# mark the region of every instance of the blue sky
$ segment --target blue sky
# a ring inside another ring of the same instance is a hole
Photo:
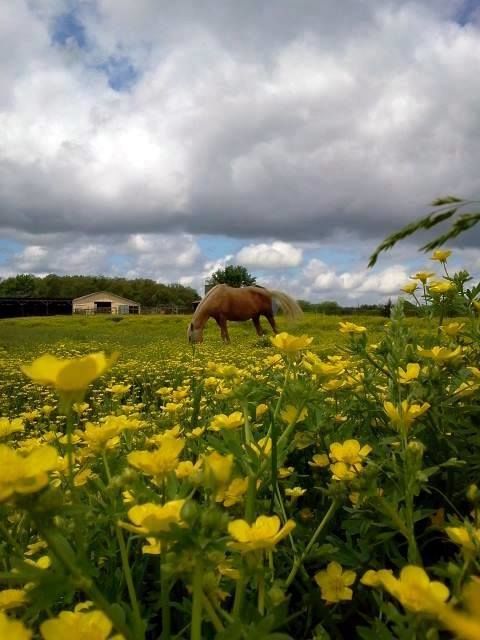
[[[429,257],[417,252],[423,238],[409,240],[381,258],[374,270],[366,270],[368,256],[385,236],[428,211],[428,202],[445,193],[478,198],[480,86],[480,2],[471,0],[367,0],[363,3],[304,0],[299,8],[269,0],[269,10],[260,12],[254,0],[224,2],[221,13],[215,0],[198,5],[190,2],[78,0],[22,0],[0,8],[0,136],[0,229],[0,278],[16,273],[102,273],[188,284],[201,290],[211,271],[230,263],[243,263],[261,282],[311,300],[334,299],[350,304],[385,300],[398,294],[399,287],[416,270],[430,266]],[[480,273],[478,238],[475,232],[454,245],[453,265]],[[18,41],[19,32],[29,33],[29,38]]]

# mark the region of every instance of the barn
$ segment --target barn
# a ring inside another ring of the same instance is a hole
[[[73,314],[83,314],[87,315],[94,314],[139,314],[142,306],[137,302],[131,300],[109,292],[101,291],[78,297],[73,300]]]
[[[0,297],[0,318],[7,318],[37,316],[64,315],[71,315],[72,311],[72,300],[63,298],[30,298],[8,297]]]

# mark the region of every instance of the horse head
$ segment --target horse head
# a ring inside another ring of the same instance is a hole
[[[191,322],[188,327],[187,332],[187,336],[189,343],[199,343],[203,342],[203,333],[202,329],[195,328],[193,322]]]

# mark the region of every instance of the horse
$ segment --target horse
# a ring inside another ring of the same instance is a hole
[[[219,284],[211,288],[198,305],[193,315],[187,331],[188,342],[194,343],[203,342],[203,329],[210,317],[214,318],[220,328],[222,338],[225,344],[230,342],[227,326],[227,321],[246,321],[251,319],[258,335],[262,337],[263,333],[260,323],[260,316],[265,316],[275,334],[278,333],[274,317],[274,314],[280,307],[288,319],[294,319],[302,315],[302,311],[296,301],[285,293],[274,290],[269,290],[260,286],[232,287],[225,284]]]

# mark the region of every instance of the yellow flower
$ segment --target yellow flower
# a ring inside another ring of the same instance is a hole
[[[335,362],[324,362],[315,354],[309,351],[305,355],[302,364],[306,370],[313,374],[325,377],[330,377],[339,375],[345,371],[345,364],[343,361]]]
[[[124,395],[130,390],[131,386],[129,383],[128,385],[122,384],[116,384],[109,387],[108,386],[105,390],[113,395],[120,396]]]
[[[413,276],[411,276],[411,278],[420,280],[423,284],[425,284],[427,280],[431,277],[435,275],[435,273],[433,272],[418,272]]]
[[[408,363],[405,370],[400,367],[398,368],[399,382],[401,384],[409,384],[418,378],[420,371],[420,365],[417,363]]]
[[[429,403],[425,402],[421,405],[417,404],[410,404],[407,400],[403,400],[400,407],[396,406],[391,402],[387,401],[384,402],[384,409],[390,420],[395,427],[400,428],[404,425],[407,431],[415,420],[426,412],[430,407]]]
[[[438,616],[442,624],[453,633],[455,634],[455,637],[464,640],[478,640],[480,637],[480,618],[477,616],[457,611],[450,607],[443,607],[438,611]]]
[[[332,479],[339,481],[346,481],[353,480],[356,476],[357,467],[350,466],[343,462],[337,462],[330,465],[330,469],[332,473]],[[361,465],[359,465],[360,469],[361,471]]]
[[[272,345],[281,351],[288,354],[292,354],[307,348],[314,339],[305,335],[299,336],[293,336],[284,331],[275,336],[270,338]]]
[[[228,430],[232,430],[237,428],[241,426],[244,422],[244,418],[242,412],[236,411],[229,415],[221,414],[214,417],[211,423],[209,429],[215,431],[219,431],[223,429]]]
[[[465,552],[475,552],[480,550],[480,529],[461,527],[446,527],[445,531],[450,539],[455,543],[461,546]]]
[[[215,497],[216,502],[223,502],[224,507],[229,507],[241,502],[248,488],[248,477],[243,478],[235,478],[226,488],[220,488]]]
[[[196,480],[202,463],[200,458],[194,465],[191,460],[183,461],[179,462],[175,470],[175,474],[178,479],[183,479],[188,478]]]
[[[229,543],[229,546],[244,553],[246,552],[262,550],[272,550],[276,544],[288,535],[296,526],[294,520],[288,520],[282,528],[279,516],[259,516],[253,524],[249,525],[245,520],[239,519],[230,522],[228,526],[228,531],[231,536],[236,542]]]
[[[32,632],[26,629],[26,628],[21,621],[11,620],[2,612],[0,610],[0,638],[11,640],[30,640],[32,637]]]
[[[445,294],[455,289],[455,284],[449,281],[444,280],[440,281],[437,281],[430,283],[428,288],[431,293],[438,294]]]
[[[401,286],[401,291],[402,291],[408,294],[412,295],[418,287],[418,285],[415,281],[411,283],[406,283],[402,288]]]
[[[22,418],[15,418],[10,420],[6,417],[0,417],[0,438],[2,438],[11,435],[12,433],[24,431],[24,422]]]
[[[44,555],[35,560],[25,558],[25,562],[40,569],[44,570],[48,569],[51,565],[52,562],[50,557],[48,555]]]
[[[322,390],[327,391],[327,392],[331,391],[335,392],[341,388],[345,385],[345,382],[341,380],[335,379],[331,379],[321,385]]]
[[[384,570],[376,572],[368,570],[361,580],[364,585],[376,587],[382,586],[408,610],[414,612],[424,612],[434,614],[443,606],[449,596],[449,589],[439,581],[431,581],[424,569],[413,565],[408,565],[401,570],[399,578],[395,578],[391,572]]]
[[[120,432],[119,424],[115,422],[105,423],[98,425],[88,422],[87,421],[82,437],[83,441],[92,451],[102,451],[103,449],[112,448],[119,443],[119,438],[117,437]]]
[[[312,456],[312,460],[307,463],[313,468],[321,468],[329,466],[330,462],[327,454],[316,454]]]
[[[163,505],[148,503],[132,507],[128,512],[128,517],[135,527],[131,527],[123,523],[124,527],[141,534],[158,534],[169,530],[172,524],[181,524],[181,510],[186,500],[182,499],[167,502]]]
[[[266,436],[259,439],[257,443],[250,442],[249,446],[258,456],[263,457],[269,457],[272,447],[272,441],[270,437]]]
[[[93,479],[97,477],[93,472],[91,468],[87,467],[78,473],[74,476],[74,486],[78,487],[86,485],[89,479]]]
[[[187,439],[188,438],[198,438],[202,436],[205,431],[205,427],[196,427],[190,432],[186,434]]]
[[[52,471],[57,468],[58,460],[58,454],[52,446],[42,446],[35,449],[26,456],[22,456],[12,449],[5,445],[0,445],[0,502],[7,500],[15,493],[26,494],[37,492],[48,484],[48,471]]]
[[[362,463],[364,459],[373,450],[368,444],[361,447],[359,441],[354,439],[348,439],[342,444],[338,442],[335,442],[330,445],[330,457],[333,462],[343,462],[348,465],[351,465],[356,467]]]
[[[443,625],[455,634],[455,636],[464,640],[478,640],[480,637],[480,618],[478,604],[480,601],[480,583],[478,578],[472,578],[463,591],[462,595],[462,599],[467,608],[466,612],[459,611],[448,605],[441,608],[438,613],[438,617]]]
[[[159,448],[153,451],[135,451],[128,454],[127,459],[128,463],[145,474],[153,476],[158,482],[175,470],[178,465],[179,461],[178,457],[183,449],[185,444],[185,440],[173,438],[165,438],[160,444]]]
[[[72,407],[75,412],[80,415],[84,413],[88,410],[90,406],[88,403],[84,402],[75,402]]]
[[[27,596],[26,592],[22,589],[6,589],[1,591],[0,592],[0,611],[5,611],[25,605],[27,602]]]
[[[300,412],[298,408],[293,405],[288,405],[280,412],[280,416],[287,425],[292,425],[295,421],[295,423],[303,421],[308,415],[308,410],[304,407]]]
[[[449,256],[451,255],[452,251],[450,250],[441,250],[439,249],[434,251],[431,259],[437,261],[442,262],[442,263],[446,262]]]
[[[425,349],[417,345],[417,350],[421,356],[427,358],[431,358],[435,363],[442,364],[456,359],[461,357],[462,350],[460,346],[453,350],[451,350],[445,347],[436,346],[431,349]]]
[[[363,333],[367,331],[366,327],[354,324],[355,323],[347,322],[339,322],[339,331],[342,333]]]
[[[344,571],[341,565],[336,562],[330,562],[326,570],[316,573],[314,577],[315,581],[321,589],[321,597],[328,603],[335,603],[344,600],[351,600],[353,593],[350,587],[354,582],[356,578],[356,573],[350,570]]]
[[[71,359],[61,359],[49,354],[44,355],[36,359],[29,365],[21,366],[22,371],[36,383],[54,387],[60,392],[64,393],[85,391],[90,384],[112,367],[118,358],[118,352],[107,357],[104,352],[96,352],[83,357]]]
[[[307,490],[297,486],[298,487],[289,488],[285,489],[285,495],[292,498],[297,498],[302,496],[305,494]]]
[[[101,611],[94,610],[85,612],[81,611],[77,612],[65,611],[61,612],[56,618],[50,619],[42,623],[40,627],[41,636],[45,640],[59,640],[59,638],[64,638],[70,640],[106,640],[112,629],[112,624],[108,617]]]
[[[278,470],[278,477],[279,479],[283,479],[289,477],[294,471],[294,467],[289,466],[291,467],[280,467]]]
[[[205,471],[206,481],[210,486],[217,487],[227,485],[232,474],[234,461],[233,454],[228,454],[224,456],[215,451],[203,458]]]
[[[259,404],[256,408],[255,415],[256,420],[259,420],[268,410],[268,405],[267,405],[263,403]]]
[[[173,389],[172,387],[162,387],[155,391],[156,394],[161,396],[164,397],[169,396]]]
[[[443,333],[451,337],[455,336],[462,330],[465,325],[465,323],[453,322],[451,322],[446,325],[442,325],[440,328]]]

